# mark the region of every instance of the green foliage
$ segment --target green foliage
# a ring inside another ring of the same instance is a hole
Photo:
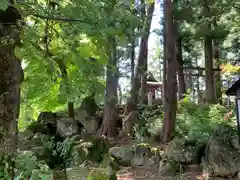
[[[62,142],[58,142],[57,145],[56,150],[59,154],[61,158],[65,161],[67,161],[67,160],[70,155],[72,149],[74,145],[74,143],[71,138],[67,138]]]
[[[88,175],[87,180],[109,180],[109,178],[107,174],[105,172],[101,171],[97,171],[97,172],[93,170],[94,171],[90,172],[89,177]]]
[[[67,167],[72,167],[81,165],[84,161],[88,161],[89,160],[93,162],[98,162],[98,163],[102,161],[109,148],[107,142],[105,142],[105,140],[100,138],[94,137],[91,135],[85,139],[80,139],[77,137],[67,138],[62,142],[58,142],[56,147],[56,151],[59,156],[60,156]]]
[[[0,2],[0,10],[1,10],[5,11],[8,7],[8,1],[6,0],[4,0]]]
[[[157,134],[160,130],[162,127],[163,114],[162,107],[158,106],[153,106],[151,107],[145,106],[139,108],[139,112],[137,116],[137,120],[135,124],[134,131],[135,129],[135,135],[138,140],[142,140],[145,137],[153,136]]]
[[[67,108],[66,103],[69,101],[79,104],[82,99],[94,92],[98,101],[103,101],[105,86],[105,69],[108,59],[110,49],[109,41],[109,37],[115,37],[117,42],[117,46],[125,46],[129,37],[133,35],[133,29],[138,26],[140,19],[137,13],[132,9],[131,5],[126,5],[121,1],[96,1],[98,0],[84,2],[78,1],[71,2],[59,1],[59,5],[57,9],[52,8],[44,1],[27,0],[19,2],[16,4],[20,9],[27,23],[23,28],[21,35],[22,45],[15,48],[15,53],[18,58],[21,59],[24,66],[25,80],[22,85],[22,96],[21,105],[20,124],[24,127],[24,114],[31,109],[35,116],[40,111],[45,111],[50,110],[54,111],[59,109],[63,110]],[[64,75],[60,63],[64,65],[68,75]]]
[[[46,163],[42,161],[40,162],[38,161],[36,156],[30,151],[19,151],[17,155],[15,161],[15,176],[16,176],[14,180],[23,180],[31,178],[29,179],[33,180],[52,180],[53,178],[53,173],[46,164]],[[10,178],[5,170],[5,169],[7,166],[7,162],[3,162],[1,161],[0,175],[0,179],[10,179]],[[1,164],[4,163],[6,164]]]
[[[201,105],[195,104],[187,100],[183,100],[179,102],[179,106],[177,116],[176,131],[176,135],[182,137],[187,137],[191,139],[203,140],[207,140],[212,134],[214,132],[215,128],[218,124],[229,124],[232,126],[234,125],[236,120],[236,116],[232,116],[229,120],[224,120],[225,115],[229,112],[232,110],[230,110],[225,107],[218,104],[209,106],[207,105]]]

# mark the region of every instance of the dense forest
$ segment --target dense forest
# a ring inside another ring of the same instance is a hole
[[[238,0],[162,0],[158,1],[150,0],[121,1],[111,0],[0,0],[0,148],[0,180],[28,180],[86,179],[90,180],[157,179],[240,179],[240,148],[237,130],[237,110],[234,97],[227,95],[226,91],[236,82],[240,82],[240,4]]]

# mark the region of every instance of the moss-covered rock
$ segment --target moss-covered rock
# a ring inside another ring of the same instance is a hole
[[[178,162],[184,164],[200,164],[201,162],[201,157],[204,153],[205,149],[205,145],[201,143],[197,143],[196,141],[192,141],[184,139],[179,139],[175,138],[177,139],[172,140],[166,147],[163,154],[162,155],[163,158],[170,159],[168,158],[173,159]]]
[[[150,146],[151,145],[144,143],[140,143],[142,144],[137,144],[134,148],[134,156],[132,164],[134,166],[144,166],[142,165],[149,166],[154,166],[158,165],[161,159],[160,153],[158,149]]]
[[[238,149],[233,146],[232,141],[232,137],[236,136],[236,131],[229,126],[225,125],[219,125],[215,132],[213,137],[208,142],[203,163],[203,167],[204,171],[208,173],[210,176],[214,176],[227,177],[229,178],[235,175],[239,171],[240,167],[240,153]]]
[[[177,173],[178,172],[180,171],[180,163],[176,161],[173,159],[165,159],[161,160],[159,167],[159,174],[162,176],[175,176]]]
[[[128,166],[131,165],[134,155],[134,153],[132,147],[133,146],[127,145],[123,145],[125,146],[117,147],[113,147],[109,149],[109,153],[111,157],[115,158],[119,164],[120,165],[124,166]]]
[[[87,135],[82,136],[84,137],[78,136],[73,136],[75,137],[65,139],[62,143],[58,144],[58,150],[64,161],[67,167],[76,167],[82,164],[84,161],[89,160],[93,162],[101,162],[104,156],[108,151],[110,143],[104,138],[89,134]]]
[[[105,154],[102,161],[100,166],[104,168],[108,168],[110,166],[113,170],[117,171],[121,168],[120,167],[117,161],[107,153],[108,154]]]

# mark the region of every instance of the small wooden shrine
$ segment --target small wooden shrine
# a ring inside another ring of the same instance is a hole
[[[156,92],[157,90],[162,88],[162,83],[157,81],[154,77],[152,73],[149,73],[147,77],[147,83],[148,97],[148,101],[149,103],[147,104],[152,104],[151,102],[156,99]]]

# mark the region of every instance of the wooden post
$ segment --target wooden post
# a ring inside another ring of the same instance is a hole
[[[148,93],[148,105],[152,105],[153,103],[153,94],[150,90]]]
[[[235,101],[236,105],[236,111],[237,121],[238,131],[239,145],[240,143],[240,89],[238,89],[236,93],[236,97]]]

